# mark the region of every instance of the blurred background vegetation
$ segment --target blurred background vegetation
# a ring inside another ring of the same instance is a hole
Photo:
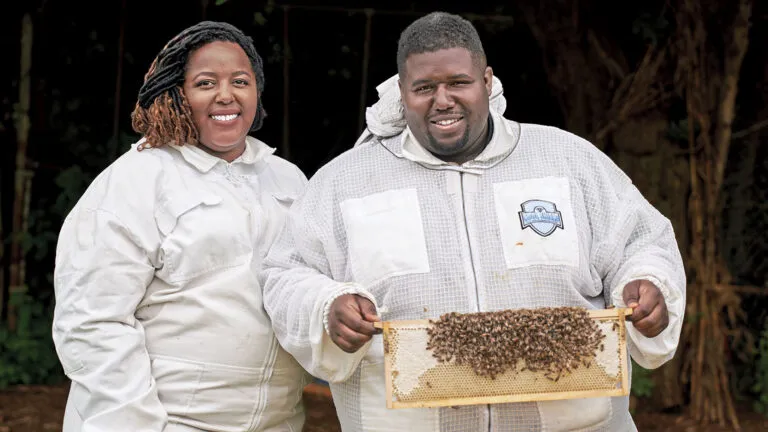
[[[518,121],[560,126],[591,140],[623,168],[649,200],[673,222],[688,271],[688,307],[682,341],[675,359],[657,371],[633,370],[633,402],[659,410],[682,410],[697,420],[739,427],[738,412],[748,407],[765,413],[768,409],[768,328],[766,324],[768,253],[768,54],[760,45],[768,40],[768,2],[760,0],[581,0],[460,2],[456,1],[368,1],[126,0],[70,2],[59,0],[8,1],[0,19],[5,66],[0,71],[0,201],[0,387],[63,382],[63,376],[49,335],[53,305],[52,274],[58,231],[65,216],[94,177],[139,138],[130,128],[130,117],[145,71],[166,40],[200,19],[226,20],[251,35],[266,64],[265,105],[270,116],[256,136],[277,148],[279,154],[298,164],[308,176],[330,159],[350,148],[362,129],[364,108],[376,101],[375,86],[396,72],[395,55],[398,35],[414,18],[436,9],[460,13],[475,23],[484,43],[489,63],[503,82],[508,105],[505,117]]]

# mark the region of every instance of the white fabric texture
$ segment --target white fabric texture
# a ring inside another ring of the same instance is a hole
[[[397,410],[384,416],[385,396],[383,352],[379,335],[355,354],[343,353],[328,337],[322,323],[323,312],[335,296],[353,284],[375,300],[382,320],[437,319],[441,314],[552,306],[575,306],[603,309],[620,296],[625,283],[640,277],[659,284],[670,310],[670,327],[652,340],[630,331],[630,352],[645,367],[656,368],[675,354],[685,303],[685,273],[670,222],[642,197],[627,176],[606,156],[587,141],[557,128],[511,122],[493,112],[494,134],[487,147],[477,158],[460,166],[447,164],[420,150],[408,128],[390,138],[373,136],[329,163],[312,178],[305,193],[292,207],[286,227],[266,259],[263,278],[265,304],[280,343],[311,373],[330,382],[342,428],[346,431],[527,431],[572,428],[584,431],[635,431],[626,397],[436,409]],[[371,211],[344,211],[363,201]],[[591,415],[573,419],[574,413],[590,409]],[[402,232],[409,233],[405,247]],[[426,248],[426,262],[420,252]]]
[[[72,381],[63,432],[206,430],[211,431],[299,431],[303,425],[302,390],[310,377],[277,343],[263,305],[258,276],[265,255],[284,224],[288,208],[305,187],[306,179],[297,167],[273,155],[274,149],[249,136],[245,152],[231,164],[192,146],[169,146],[136,152],[135,145],[96,178],[67,217],[60,232],[56,255],[53,339],[65,372]]]

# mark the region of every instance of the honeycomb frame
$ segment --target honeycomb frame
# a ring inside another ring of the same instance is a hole
[[[616,349],[607,349],[600,353],[596,352],[596,361],[588,367],[583,365],[554,381],[540,372],[521,370],[524,365],[520,364],[516,370],[506,372],[493,379],[477,375],[468,365],[458,366],[452,362],[439,363],[421,343],[428,339],[426,330],[431,326],[430,320],[387,321],[375,324],[383,330],[387,407],[391,409],[425,407],[436,407],[570,399],[579,398],[625,396],[629,394],[629,369],[626,342],[626,317],[632,313],[632,308],[614,308],[588,311],[591,318],[597,321],[606,338],[616,338]]]

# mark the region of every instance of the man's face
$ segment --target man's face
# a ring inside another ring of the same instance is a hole
[[[200,144],[211,153],[229,160],[240,155],[245,147],[245,139],[254,120],[257,111],[258,93],[254,74],[249,58],[237,43],[217,41],[206,44],[195,51],[189,57],[185,74],[184,91],[190,107],[194,123],[198,130]]]
[[[492,68],[479,66],[468,50],[463,48],[451,48],[430,52],[410,55],[406,60],[405,67],[399,83],[408,126],[420,144],[437,157],[445,161],[462,163],[472,159],[482,151],[486,144],[489,107],[489,95],[491,94]]]

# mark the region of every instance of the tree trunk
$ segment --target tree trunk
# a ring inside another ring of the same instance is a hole
[[[677,85],[687,102],[691,191],[689,203],[691,234],[691,245],[687,261],[690,283],[688,293],[687,318],[683,330],[684,348],[683,380],[690,385],[692,416],[701,422],[727,424],[736,430],[740,430],[739,422],[735,412],[729,376],[731,365],[726,353],[729,349],[726,318],[733,320],[740,307],[739,297],[729,288],[730,280],[718,242],[722,209],[722,187],[731,138],[731,125],[733,120],[741,65],[748,46],[748,31],[752,4],[751,0],[742,0],[726,5],[713,4],[696,0],[680,0],[677,11],[679,61],[677,75]],[[729,13],[734,17],[730,27],[715,34],[707,28],[707,23],[727,17]],[[724,52],[717,53],[708,37],[724,37],[726,42]]]
[[[289,41],[289,12],[290,8],[287,6],[282,6],[283,16],[282,41],[283,55],[282,59],[283,73],[283,97],[282,140],[280,150],[280,157],[291,160],[290,137],[290,73],[291,53]]]
[[[30,124],[29,116],[30,100],[30,74],[32,59],[32,46],[33,28],[31,15],[27,12],[22,20],[21,48],[19,94],[19,102],[16,117],[17,144],[13,210],[10,264],[9,299],[13,300],[15,296],[25,292],[25,262],[22,243],[27,231],[30,191],[32,172],[27,169],[27,152]],[[8,326],[11,331],[15,331],[16,323],[16,314],[12,300],[8,306]]]
[[[125,30],[127,18],[127,0],[122,0],[119,14],[118,49],[115,76],[115,85],[113,101],[113,123],[112,136],[109,151],[110,161],[116,159],[119,150],[120,138],[121,99],[125,51]]]

